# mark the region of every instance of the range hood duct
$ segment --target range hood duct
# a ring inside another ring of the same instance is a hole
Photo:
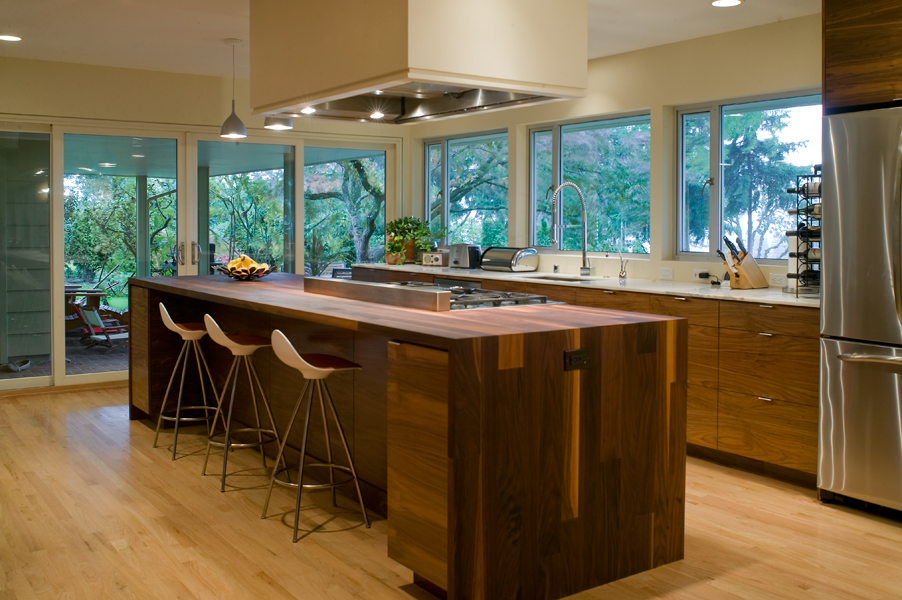
[[[587,82],[587,0],[460,0],[445,2],[426,0],[250,0],[251,49],[251,102],[254,115],[301,118],[303,108],[314,108],[313,117],[401,124],[584,96]],[[376,111],[385,115],[378,119],[370,118]]]

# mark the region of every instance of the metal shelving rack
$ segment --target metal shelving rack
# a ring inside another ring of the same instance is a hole
[[[796,205],[798,221],[797,230],[803,226],[820,228],[822,215],[818,209],[813,215],[810,207],[821,204],[821,165],[815,165],[811,174],[800,175],[796,176],[796,187],[786,191],[796,194]],[[790,286],[784,287],[784,292],[795,293],[796,297],[820,295],[820,270],[821,258],[812,258],[807,255],[796,257],[796,285],[794,291]],[[795,235],[796,247],[795,252],[800,255],[804,252],[814,249],[820,250],[821,246],[820,239],[813,241],[803,241],[800,235]],[[804,272],[817,272],[818,276],[809,278],[804,276]]]

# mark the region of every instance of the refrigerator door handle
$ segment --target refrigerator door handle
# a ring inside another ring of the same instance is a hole
[[[891,220],[892,250],[889,254],[892,273],[892,280],[896,312],[898,320],[902,324],[902,230],[902,182],[902,136],[900,136],[896,150],[896,161],[893,185],[893,203]]]
[[[847,353],[837,355],[838,360],[845,362],[854,362],[871,363],[895,366],[902,369],[902,356],[875,355],[858,353]]]

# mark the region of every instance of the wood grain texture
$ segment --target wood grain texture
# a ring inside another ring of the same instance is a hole
[[[149,336],[140,336],[130,340],[129,357],[129,374],[130,406],[144,414],[150,414],[150,340]],[[129,287],[131,330],[148,331],[149,310],[148,299],[148,290],[142,287]]]
[[[607,290],[595,290],[577,289],[576,303],[583,306],[646,313],[650,312],[650,295],[637,293]]]
[[[441,588],[448,587],[448,478],[449,474],[448,443],[448,352],[413,345],[391,342],[388,347],[388,495],[389,510],[388,549],[389,556]]]
[[[718,450],[728,452],[810,473],[817,473],[817,442],[818,408],[776,400],[766,401],[750,395],[723,391],[719,398]]]
[[[819,343],[817,339],[775,335],[766,336],[754,332],[721,328],[719,340],[719,389],[738,392],[817,407],[819,400]]]
[[[656,295],[651,295],[649,299],[650,303],[648,313],[686,318],[691,326],[696,325],[711,327],[719,327],[719,311],[720,301],[687,297]]]
[[[902,7],[895,0],[858,0],[851,2],[840,0],[824,0],[823,9],[824,68],[823,103],[826,113],[845,107],[864,107],[868,105],[892,103],[902,97],[902,81],[898,76],[899,65],[902,61],[902,44],[897,33],[902,25]]]
[[[359,512],[342,498],[334,510],[328,493],[305,494],[302,525],[308,531],[323,525],[295,545],[290,542],[290,521],[259,518],[267,480],[254,451],[236,452],[231,462],[247,474],[248,488],[221,494],[216,477],[200,478],[201,451],[173,462],[165,448],[152,449],[153,430],[128,419],[128,392],[126,388],[99,390],[91,386],[82,389],[6,391],[0,397],[0,595],[9,599],[64,598],[75,600],[120,600],[124,598],[218,598],[222,600],[430,600],[430,596],[412,586],[412,572],[386,556],[387,520],[375,519],[369,531],[361,526]],[[692,457],[686,461],[686,542],[684,559],[572,596],[576,600],[853,600],[897,598],[902,579],[902,531],[896,518],[817,502],[815,491]],[[291,515],[294,499],[290,489],[275,488],[272,507]],[[178,447],[202,449],[202,436],[187,431]],[[577,527],[563,529],[566,536],[584,535]],[[593,552],[603,552],[603,538]]]
[[[702,386],[717,389],[719,380],[719,355],[718,351],[719,341],[719,332],[718,328],[693,325],[689,325],[688,372],[687,379],[690,386]]]
[[[710,448],[717,449],[718,421],[718,392],[716,388],[694,385],[689,385],[687,391],[687,442]]]
[[[814,308],[774,305],[729,301],[723,301],[720,307],[720,324],[721,328],[738,329],[749,331],[814,338],[818,338],[820,331],[819,310]]]

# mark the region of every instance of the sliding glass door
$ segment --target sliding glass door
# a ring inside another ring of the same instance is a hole
[[[51,375],[51,246],[50,193],[50,135],[46,133],[0,132],[0,381]]]
[[[128,370],[129,282],[129,277],[172,276],[178,272],[177,201],[177,143],[175,139],[67,134],[64,138],[64,265],[66,321],[66,375]]]

